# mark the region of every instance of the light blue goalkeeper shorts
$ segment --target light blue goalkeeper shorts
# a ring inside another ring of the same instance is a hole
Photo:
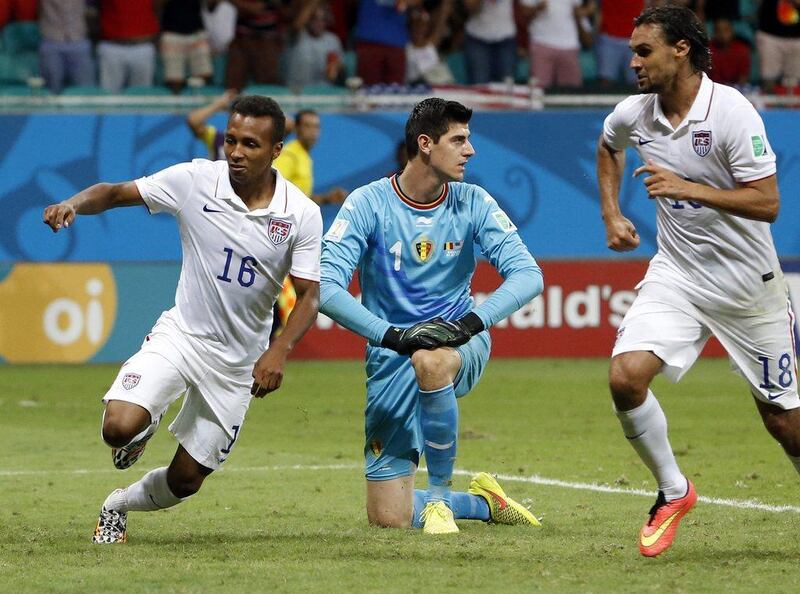
[[[388,349],[369,347],[367,366],[367,402],[365,412],[365,475],[368,480],[377,481],[388,480],[413,474],[418,463],[422,449],[421,430],[418,411],[419,402],[418,389],[415,373],[408,356],[402,356]],[[490,355],[491,340],[487,330],[473,337],[468,343],[456,349],[460,353],[462,364],[454,382],[457,397],[464,396],[474,388],[482,375]]]

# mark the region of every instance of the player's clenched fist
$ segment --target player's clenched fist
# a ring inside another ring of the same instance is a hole
[[[43,222],[48,225],[55,232],[64,227],[69,227],[74,220],[76,215],[76,211],[74,207],[67,203],[60,203],[46,207],[43,216]]]
[[[631,251],[639,247],[640,239],[635,227],[631,221],[625,217],[621,216],[605,220],[606,228],[607,247],[615,251]]]
[[[266,396],[269,393],[276,390],[281,386],[284,373],[285,355],[276,351],[269,349],[261,355],[255,365],[252,375],[254,380],[250,391],[252,396],[259,398]]]

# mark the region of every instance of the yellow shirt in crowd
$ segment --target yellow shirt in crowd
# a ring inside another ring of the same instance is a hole
[[[309,153],[296,138],[285,145],[280,155],[273,163],[274,167],[288,180],[294,184],[309,197],[312,197],[313,183],[313,163]]]

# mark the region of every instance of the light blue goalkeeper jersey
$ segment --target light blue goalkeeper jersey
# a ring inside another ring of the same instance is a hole
[[[324,238],[321,263],[321,311],[345,327],[367,338],[372,345],[379,345],[390,325],[405,327],[440,316],[446,319],[456,319],[473,310],[487,328],[505,318],[541,292],[543,287],[541,270],[519,236],[514,225],[491,196],[479,186],[465,183],[446,183],[441,197],[429,204],[416,203],[403,194],[394,175],[359,188],[350,194]],[[494,265],[505,281],[485,302],[474,308],[469,286],[476,266],[475,247]],[[346,291],[356,268],[362,293],[361,304]]]

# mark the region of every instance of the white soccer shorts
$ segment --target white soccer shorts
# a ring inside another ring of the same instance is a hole
[[[702,310],[691,303],[677,290],[659,282],[647,281],[642,285],[636,298],[621,323],[612,355],[635,351],[651,351],[663,361],[662,373],[672,382],[677,382],[696,361],[709,337],[713,334],[727,351],[733,369],[747,380],[755,397],[767,403],[786,409],[800,408],[797,385],[797,363],[794,340],[794,318],[787,298],[776,293],[771,305],[760,312],[726,312]]]
[[[118,400],[134,403],[148,410],[153,419],[158,418],[176,399],[186,393],[180,412],[168,428],[192,458],[207,468],[217,469],[228,456],[238,437],[251,399],[250,388],[252,384],[251,369],[226,369],[218,364],[212,364],[198,355],[196,340],[179,331],[168,314],[164,314],[144,341],[140,350],[124,363],[102,402]]]

